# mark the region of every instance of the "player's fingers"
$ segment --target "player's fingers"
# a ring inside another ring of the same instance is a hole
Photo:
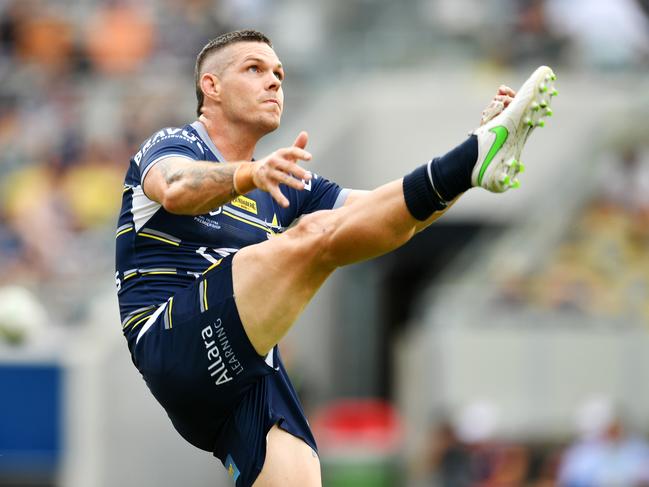
[[[302,191],[305,187],[305,185],[303,181],[292,177],[291,176],[287,176],[282,182],[286,185],[295,189],[299,191]]]
[[[281,206],[285,208],[289,206],[289,202],[288,200],[283,194],[279,188],[279,186],[271,186],[268,191],[276,202]]]
[[[298,190],[304,189],[304,184],[301,180],[294,177],[287,173],[280,170],[274,169],[269,173],[269,176],[273,182],[272,184],[284,184],[288,186],[292,187]]]
[[[297,161],[278,161],[274,169],[277,169],[293,176],[298,179],[309,180],[311,179],[311,174],[306,170],[297,164]]]
[[[301,160],[308,161],[312,159],[312,155],[307,151],[298,147],[293,146],[291,147],[285,148],[278,150],[278,155],[286,159],[291,160]]]
[[[291,179],[295,179],[299,181],[303,180],[308,182],[312,177],[310,173],[299,166],[293,163],[291,168],[282,172],[286,173]]]
[[[294,147],[299,147],[297,148],[305,149],[306,146],[308,142],[308,133],[305,131],[301,131],[293,144]]]

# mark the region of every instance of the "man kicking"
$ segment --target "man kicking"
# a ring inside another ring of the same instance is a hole
[[[293,145],[253,161],[256,142],[279,126],[283,107],[283,69],[269,39],[259,32],[247,30],[225,34],[209,42],[197,56],[195,74],[198,120],[181,128],[164,128],[149,138],[131,160],[127,171],[117,232],[116,277],[123,329],[134,363],[180,434],[189,442],[221,459],[238,486],[299,487],[321,486],[320,467],[314,438],[276,346],[326,279],[338,267],[381,255],[402,245],[444,213],[462,193],[476,185],[497,193],[518,185],[521,152],[529,133],[549,115],[555,77],[550,68],[540,66],[517,92],[501,86],[480,126],[470,137],[448,153],[421,166],[402,178],[370,191],[349,190],[303,169],[296,162],[311,160],[305,131],[298,135]]]

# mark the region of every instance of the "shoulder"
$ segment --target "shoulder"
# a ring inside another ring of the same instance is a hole
[[[191,125],[186,125],[183,127],[166,127],[159,130],[154,133],[143,142],[133,159],[137,165],[153,153],[162,152],[166,152],[171,153],[175,150],[179,150],[181,155],[189,155],[188,152],[195,154],[196,157],[201,157],[205,152],[205,148],[200,138]]]

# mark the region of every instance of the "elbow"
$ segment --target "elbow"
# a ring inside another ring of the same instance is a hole
[[[181,208],[176,199],[169,197],[165,197],[161,203],[163,207],[168,213],[175,214],[182,214]]]
[[[165,190],[160,203],[167,212],[178,215],[189,215],[194,214],[189,206],[183,191],[180,191],[178,187],[172,185]]]

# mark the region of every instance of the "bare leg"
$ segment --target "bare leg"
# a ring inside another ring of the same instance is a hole
[[[401,180],[396,180],[368,193],[351,204],[335,210],[323,211],[304,216],[296,226],[285,233],[266,242],[244,248],[235,255],[233,263],[233,282],[237,305],[244,327],[254,347],[260,355],[265,355],[284,335],[329,275],[338,267],[381,255],[404,244],[418,231],[433,222],[442,213],[437,213],[426,222],[417,221],[408,212],[403,195]]]
[[[255,487],[321,487],[320,463],[317,455],[305,442],[274,425],[267,435],[267,451],[263,469],[253,485]]]

